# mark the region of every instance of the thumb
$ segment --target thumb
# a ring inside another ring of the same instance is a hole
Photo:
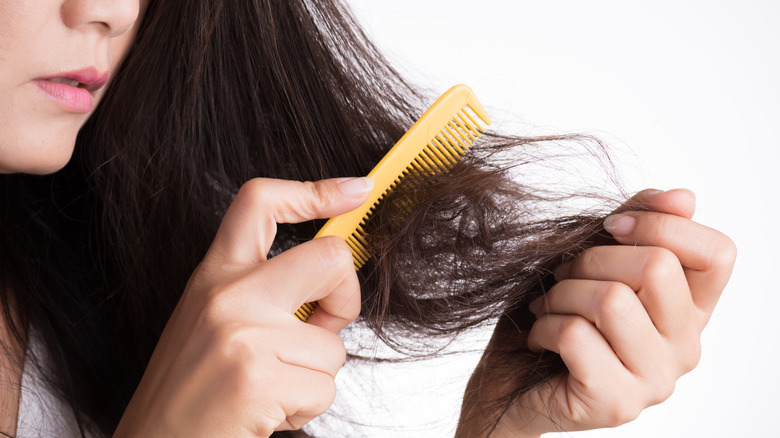
[[[371,178],[339,178],[308,182],[261,178],[252,179],[243,185],[225,214],[209,253],[215,253],[230,260],[242,263],[255,263],[265,260],[275,237],[277,227],[276,223],[297,223],[320,218],[327,218],[347,212],[363,204],[374,183]]]

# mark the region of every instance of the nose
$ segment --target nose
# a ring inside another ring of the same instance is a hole
[[[119,35],[130,30],[137,19],[139,14],[139,0],[63,0],[61,7],[61,17],[66,26],[76,29],[92,26],[98,27],[111,36]]]

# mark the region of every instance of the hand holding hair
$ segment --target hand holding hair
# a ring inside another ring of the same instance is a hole
[[[660,403],[671,395],[677,379],[697,366],[700,355],[700,336],[729,278],[736,255],[735,246],[729,238],[717,231],[692,221],[695,200],[692,193],[685,190],[660,191],[648,190],[639,193],[605,221],[605,228],[622,245],[592,247],[556,271],[557,283],[545,295],[532,302],[530,309],[537,318],[527,338],[527,347],[533,351],[553,351],[561,356],[568,369],[523,395],[503,415],[490,436],[537,436],[545,432],[582,430],[617,426],[635,419],[644,408]],[[484,436],[499,416],[479,412],[480,399],[496,389],[486,354],[470,382],[465,396],[459,436]],[[503,320],[495,332],[488,350],[518,339]]]
[[[143,377],[115,433],[116,437],[133,436],[218,436],[249,437],[268,436],[276,430],[297,429],[326,410],[335,398],[334,377],[345,361],[345,348],[337,333],[357,317],[360,309],[360,292],[351,254],[345,242],[337,238],[323,238],[304,243],[269,260],[267,255],[275,236],[277,223],[294,223],[341,214],[362,204],[372,184],[364,179],[333,179],[305,183],[257,178],[244,185],[226,213],[212,246],[192,276],[158,343]],[[306,324],[292,315],[302,303],[319,300],[319,308]]]

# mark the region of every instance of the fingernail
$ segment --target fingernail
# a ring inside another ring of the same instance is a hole
[[[625,236],[630,235],[633,231],[637,220],[632,216],[621,214],[608,216],[603,223],[604,229],[614,236]]]
[[[675,191],[682,191],[688,193],[691,198],[695,201],[696,197],[695,193],[691,190],[686,188],[675,188],[677,189],[663,190],[653,190],[648,193],[649,196],[654,196],[659,194],[663,194]]]
[[[350,178],[343,180],[338,183],[340,191],[345,195],[349,197],[364,197],[370,192],[374,185],[374,179],[367,177],[361,177],[357,178]]]
[[[567,262],[557,268],[554,272],[554,277],[556,281],[560,281],[568,278],[570,274],[571,268],[571,262]]]

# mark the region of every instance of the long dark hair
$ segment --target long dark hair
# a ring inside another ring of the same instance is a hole
[[[206,250],[233,195],[244,181],[257,176],[302,180],[365,174],[423,111],[427,97],[405,82],[385,61],[338,0],[151,1],[136,42],[96,113],[81,130],[73,159],[61,172],[47,176],[10,175],[1,177],[0,291],[5,314],[21,316],[12,329],[23,346],[28,327],[36,332],[49,356],[46,364],[32,356],[32,365],[43,367],[50,386],[71,405],[81,424],[108,435],[113,431],[137,385],[158,338],[189,277]],[[550,285],[552,268],[590,244],[600,227],[597,213],[552,218],[534,214],[558,196],[513,182],[497,154],[513,147],[529,162],[541,159],[523,145],[578,139],[571,137],[528,138],[493,135],[443,183],[426,188],[415,211],[398,222],[391,199],[372,223],[374,260],[361,271],[364,299],[363,320],[394,348],[416,354],[432,354],[430,339],[446,337],[510,314],[522,331],[533,322],[524,307]],[[554,355],[539,357],[519,348],[505,362],[525,371],[496,403],[506,403],[563,368]],[[318,223],[280,227],[276,253],[314,235]]]

